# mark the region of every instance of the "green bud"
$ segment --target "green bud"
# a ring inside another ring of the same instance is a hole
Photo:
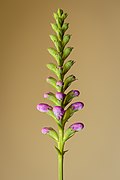
[[[47,64],[48,69],[49,69],[53,72],[59,77],[60,75],[60,73],[56,65],[52,63],[48,63],[50,64]]]
[[[65,47],[65,46],[69,41],[71,37],[71,35],[67,34],[68,35],[64,35],[63,38],[63,47]]]
[[[61,65],[62,59],[61,55],[59,53],[56,49],[52,48],[48,48],[49,53],[54,57],[58,64],[59,65]]]
[[[63,67],[63,75],[64,75],[68,72],[75,62],[76,61],[70,60],[66,62]]]
[[[64,82],[63,91],[64,92],[71,84],[73,82],[77,79],[76,78],[74,75],[71,75],[67,77]]]
[[[64,23],[62,27],[63,33],[65,33],[69,26],[69,23]]]
[[[59,41],[56,35],[50,35],[50,37],[54,44],[58,52],[60,52],[62,49],[62,45],[61,41]]]
[[[63,35],[63,30],[58,28],[58,25],[56,24],[51,23],[52,28],[56,33],[58,37],[58,38],[61,42]]]
[[[63,23],[63,20],[59,17],[57,13],[54,13],[54,17],[59,28],[61,28]]]
[[[62,59],[65,60],[70,54],[73,48],[74,47],[69,47],[65,48],[65,50],[63,51],[63,55]]]
[[[61,17],[63,13],[63,10],[62,9],[58,9],[57,14],[58,12],[59,17]]]
[[[68,14],[67,13],[63,13],[62,15],[62,19],[65,20],[67,18]]]

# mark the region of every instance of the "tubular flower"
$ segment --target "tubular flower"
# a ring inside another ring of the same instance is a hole
[[[42,112],[48,112],[48,110],[52,110],[52,107],[47,104],[41,103],[37,105],[37,110],[38,110]]]
[[[65,111],[64,110],[61,106],[54,106],[53,108],[53,112],[57,119],[60,120],[61,120],[63,116]]]

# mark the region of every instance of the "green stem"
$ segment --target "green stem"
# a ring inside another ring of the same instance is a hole
[[[58,148],[60,151],[60,153],[58,153],[58,180],[63,180],[63,159],[64,153],[63,155],[64,149],[63,137],[64,135],[64,129],[60,127],[59,128],[59,137]]]

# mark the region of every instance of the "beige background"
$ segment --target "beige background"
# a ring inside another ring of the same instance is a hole
[[[86,128],[69,141],[66,146],[69,150],[65,157],[65,180],[81,179],[82,180],[120,180],[120,86],[120,1],[114,0],[68,0],[64,1],[48,0],[40,1],[42,0],[1,0],[0,7],[1,26],[0,31],[1,38],[0,41],[1,46],[0,51],[0,82],[1,86],[0,91],[0,166],[0,180],[57,180],[57,154],[54,148],[54,142],[46,136],[42,135],[40,131],[43,126],[52,126],[56,128],[54,121],[45,114],[40,113],[36,109],[36,105],[41,102],[48,102],[43,99],[43,93],[54,89],[45,82],[46,77],[53,74],[46,68],[46,63],[54,61],[48,53],[46,49],[52,45],[48,35],[53,32],[50,26],[50,22],[54,22],[52,14],[59,7],[64,9],[69,15],[66,21],[70,23],[69,33],[73,35],[69,45],[75,48],[70,58],[75,60],[76,63],[69,73],[74,73],[79,80],[70,87],[76,89],[80,89],[82,95],[76,100],[80,100],[85,103],[85,107],[82,111],[75,114],[68,124],[69,125],[76,121],[81,121],[85,123]]]

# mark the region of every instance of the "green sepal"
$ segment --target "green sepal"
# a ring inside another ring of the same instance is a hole
[[[72,36],[68,34],[63,36],[63,42],[62,40],[63,46],[64,48],[65,46],[69,41],[71,37]]]
[[[62,58],[63,60],[64,61],[70,54],[73,48],[74,47],[68,47],[64,49]]]
[[[59,40],[62,40],[63,34],[63,30],[61,28],[60,30],[58,26],[55,22],[55,24],[51,23],[52,28],[56,33],[58,37]],[[62,27],[63,27],[63,26],[62,25]]]
[[[63,22],[62,18],[59,17],[57,13],[55,13],[53,14],[57,24],[60,29],[63,24]]]
[[[56,49],[52,48],[48,48],[49,53],[54,57],[58,64],[59,66],[61,64],[62,58],[58,51]]]
[[[58,78],[60,77],[60,73],[58,68],[57,67],[54,63],[50,63],[48,64],[47,65],[48,69],[49,69],[56,74]]]
[[[56,81],[56,79],[52,77],[48,77],[47,80],[48,83],[52,85],[52,86],[56,88],[57,79]]]
[[[67,13],[63,13],[61,17],[62,17],[63,21],[64,20],[67,18],[68,14]]]
[[[47,134],[56,141],[58,142],[59,139],[58,136],[57,132],[52,128],[51,128]]]
[[[63,104],[64,107],[71,102],[74,97],[76,97],[72,89],[71,91],[69,91],[66,95],[64,99]]]
[[[61,41],[59,41],[56,35],[50,35],[50,38],[53,42],[58,52],[62,51],[63,48],[62,45]]]
[[[60,156],[61,155],[62,155],[61,151],[55,146],[55,148]]]
[[[54,93],[50,92],[48,94],[47,92],[47,97],[46,98],[53,102],[55,105],[60,106],[61,104],[61,102],[55,97]]]
[[[68,128],[64,134],[63,142],[64,141],[65,142],[73,136],[76,132],[77,131],[74,131],[70,128]]]
[[[74,113],[74,110],[69,106],[65,112],[62,120],[62,124],[64,127],[65,124],[68,120]]]
[[[64,82],[63,91],[64,92],[71,84],[73,82],[77,79],[76,78],[74,75],[71,75],[67,77]]]
[[[69,26],[69,23],[64,23],[62,27],[63,33],[65,33]]]
[[[57,14],[58,12],[58,14],[60,18],[63,14],[63,10],[62,9],[58,9]]]
[[[70,60],[66,62],[63,66],[63,75],[64,75],[68,72],[75,62],[76,61]]]

